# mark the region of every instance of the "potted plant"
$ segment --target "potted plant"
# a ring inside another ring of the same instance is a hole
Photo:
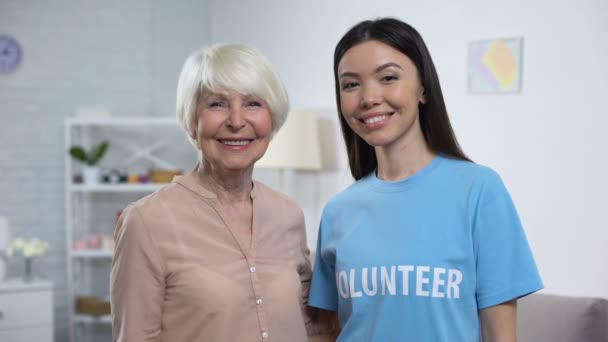
[[[6,250],[6,256],[12,257],[17,254],[21,254],[24,260],[24,265],[23,280],[27,282],[31,281],[34,279],[32,271],[32,262],[35,257],[40,257],[46,254],[49,248],[48,242],[36,238],[30,239],[16,238],[11,243]]]
[[[99,144],[94,146],[89,150],[87,151],[84,147],[76,145],[71,147],[69,151],[70,155],[76,160],[84,164],[82,171],[82,175],[86,184],[93,184],[97,182],[99,178],[99,169],[97,165],[106,153],[108,146],[108,141],[104,141]]]

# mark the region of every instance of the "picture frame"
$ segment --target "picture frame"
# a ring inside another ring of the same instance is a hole
[[[472,94],[516,94],[522,92],[523,49],[523,37],[513,37],[509,38],[502,38],[470,41],[469,45],[468,58],[468,91]]]

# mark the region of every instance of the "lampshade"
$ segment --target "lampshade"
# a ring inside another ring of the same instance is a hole
[[[321,160],[318,128],[316,116],[310,113],[304,112],[290,112],[286,121],[271,141],[268,149],[262,159],[256,162],[256,167],[267,168],[305,170],[321,170]]]

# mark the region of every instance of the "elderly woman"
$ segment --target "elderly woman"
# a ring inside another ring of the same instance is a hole
[[[269,61],[256,50],[240,45],[215,45],[198,50],[188,57],[180,75],[177,92],[177,118],[192,143],[200,152],[201,160],[188,175],[175,178],[171,184],[129,206],[120,217],[115,232],[116,249],[111,271],[111,298],[114,341],[140,342],[147,341],[183,342],[204,341],[246,342],[251,341],[307,341],[307,335],[317,335],[313,340],[322,340],[320,326],[312,322],[306,310],[311,273],[303,213],[293,200],[252,179],[254,163],[263,156],[272,137],[285,121],[289,105],[285,89]]]

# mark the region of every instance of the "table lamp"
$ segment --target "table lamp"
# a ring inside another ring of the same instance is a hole
[[[316,116],[310,113],[294,111],[288,114],[287,120],[271,141],[268,149],[262,159],[256,162],[256,167],[277,169],[279,189],[284,193],[284,173],[285,169],[316,171],[321,169],[321,161],[318,126]]]

